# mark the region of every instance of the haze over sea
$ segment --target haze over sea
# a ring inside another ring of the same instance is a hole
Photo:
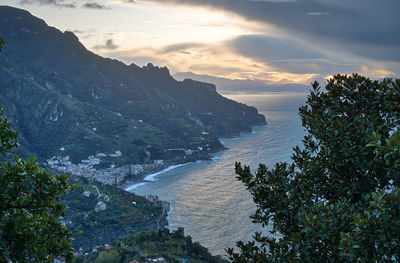
[[[199,242],[206,247],[214,254],[226,255],[225,248],[234,246],[237,240],[249,240],[254,232],[262,230],[261,226],[251,223],[250,214],[255,211],[255,206],[250,195],[242,184],[235,178],[234,169],[235,162],[239,161],[243,164],[249,165],[255,172],[260,162],[271,167],[277,162],[290,160],[293,147],[300,144],[305,133],[298,115],[298,108],[305,103],[306,93],[259,93],[257,94],[224,94],[228,98],[257,107],[259,111],[267,117],[268,125],[261,127],[255,127],[253,133],[243,135],[237,138],[222,139],[223,144],[229,149],[215,155],[214,161],[204,161],[185,165],[159,174],[154,177],[155,181],[130,190],[139,195],[152,194],[157,195],[160,199],[169,201],[173,207],[169,217],[170,228],[175,229],[179,226],[183,226],[186,234],[191,235],[194,241]]]

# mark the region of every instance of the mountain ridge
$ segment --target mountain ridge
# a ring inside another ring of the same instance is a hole
[[[71,157],[71,161],[76,164],[100,154],[103,167],[122,166],[132,164],[150,164],[160,159],[165,164],[178,163],[202,159],[208,159],[210,154],[224,148],[217,137],[232,137],[251,130],[251,126],[266,124],[265,117],[259,114],[256,108],[232,101],[217,93],[215,85],[191,80],[177,81],[170,74],[168,69],[149,64],[143,68],[134,64],[128,65],[113,59],[104,58],[87,50],[72,32],[62,32],[55,28],[47,25],[44,20],[34,17],[27,11],[11,7],[0,6],[0,35],[6,42],[0,57],[0,103],[4,105],[6,115],[20,134],[21,145],[27,154],[36,154],[40,160],[45,162],[54,156]]]

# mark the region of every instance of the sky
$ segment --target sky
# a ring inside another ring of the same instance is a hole
[[[321,81],[337,73],[348,74],[355,72],[375,79],[386,77],[400,78],[400,5],[400,1],[395,0],[188,0],[0,0],[0,5],[9,5],[25,9],[62,31],[71,31],[75,33],[86,48],[100,55],[121,60],[127,64],[134,63],[141,66],[150,62],[156,65],[168,67],[172,73],[183,72],[237,79],[248,79],[261,81],[267,84],[288,84],[293,83],[308,84],[314,80]]]

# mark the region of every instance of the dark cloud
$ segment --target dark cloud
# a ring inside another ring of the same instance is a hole
[[[98,3],[93,2],[88,2],[81,6],[84,8],[93,9],[101,10],[110,9],[106,6]]]
[[[163,54],[167,53],[176,52],[181,52],[185,53],[187,52],[186,49],[194,48],[197,47],[201,47],[205,45],[201,43],[177,43],[179,44],[174,44],[166,46],[159,51],[159,53],[163,53]]]
[[[118,48],[119,46],[114,43],[112,39],[108,39],[104,45],[97,45],[93,47],[93,49],[100,50],[114,50]]]
[[[74,30],[68,29],[70,30],[66,30],[72,32],[75,34],[84,34],[87,32],[83,30],[75,29]]]
[[[123,3],[135,3],[135,0],[122,0]]]
[[[64,7],[69,8],[76,8],[77,6],[75,1],[69,0],[19,0],[20,5],[32,4],[47,5],[51,5],[62,8]],[[110,9],[106,6],[95,2],[88,2],[84,4],[80,7],[91,9],[96,9],[101,10]],[[128,3],[134,3],[134,0],[123,0],[123,2]]]
[[[261,57],[268,61],[273,60],[288,60],[311,59],[315,59],[320,58],[323,56],[317,52],[313,50],[308,50],[304,47],[300,47],[298,43],[291,42],[276,38],[262,35],[246,35],[237,38],[232,42],[232,46],[242,54],[247,53],[246,55],[253,57],[258,54]]]
[[[286,40],[260,35],[246,35],[237,38],[227,43],[229,47],[233,49],[236,53],[249,57],[261,62],[266,63],[278,69],[288,72],[298,74],[314,73],[325,74],[336,72],[352,72],[358,69],[357,66],[340,63],[335,63],[331,59],[327,59],[324,55],[316,50],[293,41]]]
[[[330,14],[327,12],[308,12],[307,15],[321,16],[328,15]]]
[[[86,30],[78,29],[66,29],[66,31],[68,31],[72,32],[76,34],[95,34],[100,32],[98,30],[94,28],[89,28],[91,29],[84,29]]]
[[[22,5],[29,4],[49,5],[51,5],[62,8],[75,8],[76,6],[75,2],[71,2],[63,0],[21,0],[18,2]]]
[[[229,74],[233,72],[241,72],[242,70],[242,68],[238,67],[226,66],[222,65],[210,64],[194,64],[188,67],[189,71],[199,72],[197,71],[204,72],[213,72],[214,75],[224,75]]]
[[[147,0],[152,1],[199,5],[220,9],[237,13],[248,19],[269,23],[287,31],[296,36],[310,41],[315,45],[326,45],[337,50],[346,50],[368,58],[400,62],[400,0],[339,0],[335,1],[325,0],[301,0],[293,1],[263,0]]]

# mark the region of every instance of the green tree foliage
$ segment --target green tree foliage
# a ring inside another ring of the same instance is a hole
[[[13,262],[53,262],[55,257],[64,256],[68,263],[72,261],[73,253],[71,242],[71,235],[66,228],[57,220],[64,215],[64,209],[59,200],[70,188],[67,175],[52,175],[39,167],[34,158],[28,161],[22,160],[14,154],[13,149],[18,146],[18,133],[12,129],[10,123],[4,116],[2,107],[0,104],[0,237],[0,263],[9,260]],[[0,50],[3,42],[0,38]]]
[[[2,50],[3,45],[5,42],[1,37],[0,39],[0,53]]]
[[[400,136],[398,130],[400,126],[400,80],[371,81],[367,78],[354,74],[350,76],[337,75],[327,83],[324,92],[316,81],[306,103],[299,111],[303,125],[309,133],[304,138],[302,147],[294,147],[293,163],[277,163],[272,170],[260,163],[257,173],[252,174],[249,167],[236,163],[236,173],[252,195],[257,206],[257,210],[251,217],[255,223],[272,228],[268,237],[256,232],[253,242],[237,242],[238,250],[226,249],[233,262],[400,262]]]
[[[74,263],[82,262],[93,263],[105,262],[120,263],[130,262],[136,260],[140,262],[147,262],[148,259],[161,257],[166,258],[167,262],[174,263],[184,262],[201,263],[205,262],[210,263],[227,263],[227,261],[218,256],[212,256],[207,248],[202,247],[199,243],[193,242],[190,236],[184,237],[179,234],[172,233],[167,229],[161,229],[154,231],[136,233],[114,243],[111,248],[98,252],[94,252],[83,257],[76,257]]]
[[[97,259],[96,259],[95,263],[106,263],[115,262],[119,262],[121,261],[121,257],[117,251],[112,250],[112,251],[107,252],[107,251],[101,253]]]

